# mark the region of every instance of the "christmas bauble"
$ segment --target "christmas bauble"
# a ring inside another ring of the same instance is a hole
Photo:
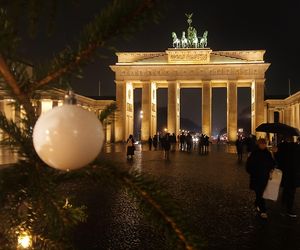
[[[50,166],[62,170],[68,170],[77,169],[85,166],[96,158],[100,152],[104,141],[104,135],[102,126],[95,114],[80,107],[75,105],[64,105],[62,106],[56,107],[41,115],[37,121],[33,131],[33,142],[36,152],[43,161]]]

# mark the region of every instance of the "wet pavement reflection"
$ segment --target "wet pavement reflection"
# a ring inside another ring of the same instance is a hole
[[[299,219],[292,220],[282,215],[279,202],[268,202],[269,212],[269,221],[265,222],[256,217],[253,207],[254,194],[248,189],[248,177],[244,165],[246,155],[243,163],[238,163],[235,153],[235,147],[230,145],[213,145],[208,156],[200,155],[196,152],[189,153],[176,151],[170,153],[170,161],[163,160],[163,151],[149,151],[147,145],[137,145],[134,160],[127,163],[125,145],[118,144],[105,147],[104,152],[111,152],[102,154],[102,158],[112,160],[117,164],[138,171],[151,174],[163,183],[175,201],[180,203],[182,212],[192,233],[201,237],[206,244],[205,249],[300,249],[300,224]],[[165,245],[164,236],[150,223],[142,216],[135,201],[129,199],[125,192],[119,190],[115,194],[111,193],[111,204],[105,208],[106,214],[105,220],[109,217],[109,222],[101,220],[105,229],[105,237],[101,237],[97,232],[99,248],[88,248],[92,249],[175,249]],[[296,198],[299,215],[300,202],[299,190]]]
[[[200,155],[195,151],[191,153],[175,151],[170,153],[170,161],[163,160],[163,152],[159,150],[150,152],[147,145],[137,145],[133,162],[126,161],[126,149],[124,144],[108,144],[103,147],[102,159],[112,161],[119,166],[143,173],[151,174],[164,184],[166,190],[176,202],[181,204],[180,209],[192,233],[201,237],[206,246],[202,249],[238,249],[244,250],[249,249],[296,250],[300,249],[300,219],[290,219],[281,214],[280,202],[268,202],[269,211],[269,220],[265,222],[256,217],[253,207],[254,194],[248,188],[248,176],[245,170],[244,162],[238,163],[235,153],[235,147],[230,145],[212,145],[209,155]],[[172,250],[177,248],[167,246],[164,234],[145,218],[139,208],[137,200],[133,198],[121,188],[114,187],[107,181],[93,186],[90,182],[79,184],[83,187],[80,191],[78,200],[82,203],[87,205],[89,217],[87,223],[80,225],[74,233],[74,241],[78,250],[106,249],[120,250],[135,249]],[[296,197],[297,211],[300,215],[300,195],[298,190]]]

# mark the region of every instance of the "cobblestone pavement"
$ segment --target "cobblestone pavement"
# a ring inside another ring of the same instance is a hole
[[[238,164],[233,149],[224,145],[218,147],[215,145],[208,156],[202,156],[195,153],[177,152],[171,153],[169,162],[163,161],[163,153],[159,151],[147,151],[147,147],[143,146],[143,151],[137,151],[133,163],[127,163],[123,145],[105,148],[104,157],[111,159],[117,163],[142,172],[149,173],[165,183],[167,190],[174,199],[182,204],[181,209],[192,232],[201,237],[206,244],[205,249],[266,249],[279,250],[283,249],[300,250],[300,219],[290,219],[280,213],[280,207],[278,203],[268,202],[269,212],[269,220],[265,222],[256,217],[253,208],[254,195],[248,188],[248,177],[243,164]],[[164,237],[140,214],[137,204],[121,190],[113,190],[104,184],[93,192],[83,193],[83,200],[89,207],[89,218],[87,223],[79,227],[74,235],[77,248],[82,250],[99,249],[172,249],[165,244]],[[297,211],[300,215],[300,196],[299,189],[296,198]]]

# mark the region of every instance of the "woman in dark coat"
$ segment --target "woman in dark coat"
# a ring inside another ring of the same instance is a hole
[[[258,148],[253,151],[250,155],[247,160],[246,167],[247,171],[250,175],[250,188],[255,192],[256,196],[255,205],[257,210],[262,218],[266,219],[267,218],[265,201],[263,197],[263,193],[265,189],[269,179],[271,171],[275,168],[275,162],[273,158],[271,153],[267,150],[266,140],[260,138],[257,142]]]
[[[130,160],[128,159],[133,159],[134,152],[135,148],[134,144],[134,140],[132,135],[129,135],[129,138],[127,140],[127,159]]]

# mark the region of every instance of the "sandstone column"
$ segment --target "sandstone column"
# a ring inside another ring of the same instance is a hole
[[[180,92],[179,83],[175,81],[172,81],[168,82],[168,125],[167,123],[168,128],[167,128],[169,133],[173,133],[177,134],[179,133],[180,125]]]
[[[283,123],[284,117],[284,115],[283,110],[280,110],[279,113],[279,122],[282,123]]]
[[[131,133],[133,136],[134,120],[134,92],[133,83],[129,82],[126,82],[126,86],[125,99],[126,97],[125,108],[126,112],[125,121],[126,126],[125,127],[125,136],[124,140],[126,140],[129,136]]]
[[[148,140],[149,136],[152,136],[157,133],[156,128],[157,119],[156,114],[156,83],[152,82],[152,83],[148,82],[147,83],[143,83],[142,88],[142,109],[143,113],[142,126],[142,133],[141,137],[143,141]]]
[[[3,111],[5,115],[8,120],[13,120],[14,122],[16,117],[15,106],[13,104],[14,100],[10,99],[4,99],[3,102]]]
[[[289,125],[290,127],[291,123],[291,108],[289,105],[286,109],[285,115],[286,113],[285,118],[285,124]]]
[[[115,117],[115,140],[116,142],[123,141],[125,140],[126,122],[126,118],[125,120],[126,114],[126,83],[122,81],[116,81],[116,99],[117,111]]]
[[[272,109],[268,109],[268,118],[267,122],[269,123],[273,123],[274,121],[274,110]]]
[[[259,137],[263,137],[265,133],[256,133],[255,131],[256,127],[263,123],[264,121],[264,85],[265,79],[256,79],[252,84],[251,90],[252,100],[251,104],[252,108],[252,133],[257,135]]]
[[[237,136],[237,85],[236,81],[228,81],[227,84],[227,132],[228,140],[232,142],[236,140]]]
[[[300,104],[298,103],[294,105],[296,105],[296,112],[295,116],[296,122],[295,126],[299,129],[300,129]]]
[[[210,81],[204,81],[202,87],[202,133],[207,135],[210,136],[211,136],[211,104],[212,94],[211,85]]]
[[[53,101],[49,99],[41,99],[41,114],[43,114],[52,109],[53,107]]]
[[[157,86],[155,82],[152,82],[151,85],[151,119],[151,123],[150,132],[151,136],[157,134]]]
[[[151,86],[150,82],[144,82],[142,85],[142,107],[143,115],[141,129],[141,140],[145,141],[148,140],[150,134],[151,120]]]
[[[290,116],[290,124],[293,128],[295,125],[295,111],[294,106],[295,108],[294,104],[291,104],[291,106],[290,113],[291,111]]]

